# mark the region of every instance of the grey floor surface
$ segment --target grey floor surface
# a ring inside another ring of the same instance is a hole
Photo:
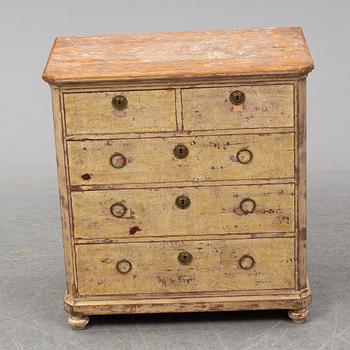
[[[327,174],[313,174],[309,176],[309,261],[310,279],[313,292],[313,301],[310,320],[304,325],[293,324],[287,317],[286,312],[253,312],[202,314],[151,315],[136,316],[92,317],[88,328],[80,332],[72,331],[66,323],[67,315],[63,310],[64,272],[56,187],[54,180],[38,184],[38,180],[19,184],[3,183],[0,188],[0,349],[36,350],[47,349],[106,349],[178,349],[215,349],[266,350],[299,349],[350,350],[350,224],[349,218],[350,196],[350,173]]]

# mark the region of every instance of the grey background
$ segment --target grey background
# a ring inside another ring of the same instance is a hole
[[[264,349],[350,349],[350,283],[349,176],[350,172],[349,119],[349,32],[349,1],[241,1],[171,1],[165,0],[131,1],[18,1],[0,1],[0,65],[1,69],[0,160],[0,349]],[[308,90],[309,240],[309,266],[314,298],[310,321],[301,327],[288,322],[285,312],[268,312],[126,317],[96,317],[91,320],[92,327],[83,332],[73,332],[66,325],[66,315],[62,308],[64,281],[63,261],[60,232],[51,110],[49,88],[40,78],[54,37],[62,35],[76,35],[131,32],[172,31],[258,27],[272,27],[276,26],[301,26],[304,30],[316,67],[309,77]]]

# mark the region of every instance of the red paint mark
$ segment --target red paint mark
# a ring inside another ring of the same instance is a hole
[[[136,232],[141,231],[143,231],[137,226],[133,226],[135,227],[131,227],[129,230],[129,234],[131,235],[134,235]]]
[[[90,180],[91,179],[91,175],[86,173],[87,174],[83,174],[81,177],[85,180]]]
[[[247,215],[247,214],[242,211],[240,207],[236,208],[233,208],[233,213],[240,216]]]

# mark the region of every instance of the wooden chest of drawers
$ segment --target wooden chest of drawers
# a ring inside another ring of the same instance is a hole
[[[306,76],[314,67],[300,27],[250,30],[113,35],[107,36],[57,38],[42,77],[51,85],[54,119],[67,287],[64,308],[70,313],[69,322],[76,329],[85,328],[91,314],[111,314],[268,309],[288,309],[290,317],[298,323],[306,319],[311,296],[307,280],[306,253]]]

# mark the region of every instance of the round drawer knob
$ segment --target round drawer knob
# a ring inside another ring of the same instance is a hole
[[[110,159],[110,164],[114,167],[118,169],[123,168],[126,164],[126,158],[120,153],[116,153],[112,155]]]
[[[114,204],[113,204],[110,209],[112,215],[118,218],[120,218],[124,216],[127,210],[126,206],[123,204],[119,202],[118,202]]]
[[[251,256],[247,255],[243,255],[239,260],[239,265],[242,269],[247,270],[251,269],[254,265],[255,263],[254,259]]]
[[[186,251],[182,251],[184,252],[179,253],[178,258],[179,262],[183,265],[187,265],[191,263],[193,259],[193,258],[192,254]]]
[[[182,195],[182,196],[177,197],[175,203],[177,207],[181,209],[185,209],[189,207],[191,203],[190,199],[186,196]]]
[[[248,214],[253,213],[256,207],[256,205],[255,201],[249,198],[246,198],[240,202],[240,209],[241,209],[243,213]]]
[[[189,149],[184,145],[183,144],[179,144],[174,148],[173,152],[176,158],[181,159],[183,159],[187,157],[189,153]]]
[[[238,91],[233,91],[230,95],[230,102],[234,105],[239,105],[244,103],[245,99],[245,94],[243,92],[236,90]]]
[[[128,102],[126,97],[121,95],[115,95],[112,100],[112,104],[113,108],[117,109],[118,110],[123,110],[127,108]]]
[[[253,156],[252,152],[250,150],[246,149],[241,149],[237,154],[237,160],[242,164],[247,164],[252,161]]]
[[[126,274],[131,270],[132,266],[132,265],[129,260],[124,259],[117,262],[116,267],[117,271],[122,274]]]

